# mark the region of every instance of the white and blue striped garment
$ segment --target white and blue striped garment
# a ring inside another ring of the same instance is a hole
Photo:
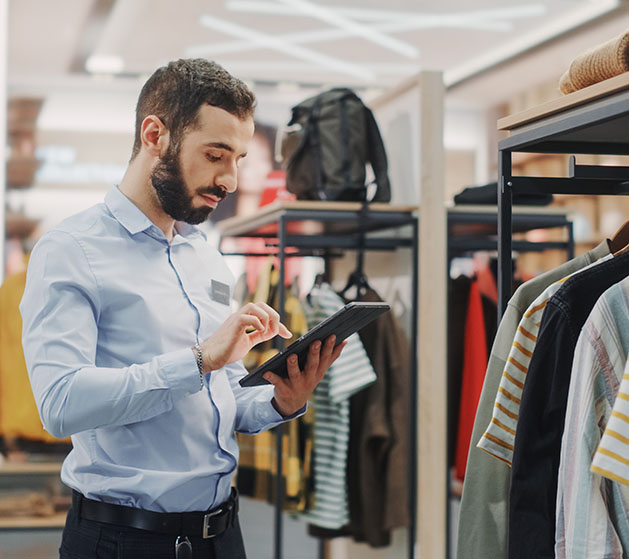
[[[629,277],[602,293],[582,329],[575,350],[562,443],[558,482],[555,555],[557,559],[623,559],[629,549],[629,486],[591,471],[591,464],[603,432],[612,416],[612,409],[623,377],[629,345]]]
[[[349,397],[376,381],[376,375],[359,337],[355,334],[348,338],[348,343],[338,359],[329,369],[315,390],[313,396],[315,416],[314,439],[314,480],[315,496],[313,508],[304,514],[307,521],[322,528],[333,529],[341,528],[349,522],[349,516],[346,483],[346,470],[349,439]],[[303,306],[310,328],[327,318],[344,306],[344,302],[327,283],[311,290],[309,298]]]

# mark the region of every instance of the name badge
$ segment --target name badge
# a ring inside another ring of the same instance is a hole
[[[230,306],[230,290],[228,285],[213,279],[211,282],[211,290],[210,294],[212,299],[218,303]]]

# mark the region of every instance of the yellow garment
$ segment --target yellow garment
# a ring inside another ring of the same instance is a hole
[[[309,478],[313,432],[314,413],[310,407],[304,416],[284,424],[282,438],[283,473],[282,477],[284,500],[282,507],[284,511],[302,511],[308,508],[310,495],[306,484]],[[277,448],[276,444],[277,430],[271,430],[252,436],[238,433],[240,454],[237,484],[240,494],[275,503],[275,483],[277,471]],[[279,272],[273,265],[272,256],[267,261],[259,276],[255,293],[251,300],[265,302],[277,310],[279,306]],[[285,302],[285,324],[294,336],[284,344],[289,345],[307,331],[307,321],[300,302],[296,296],[287,291]],[[272,357],[277,351],[273,346],[273,340],[255,346],[242,361],[248,370],[252,370]]]
[[[26,272],[21,272],[6,278],[0,289],[0,434],[14,438],[20,437],[45,442],[60,442],[44,430],[36,407],[27,372],[21,342],[22,322],[18,307],[24,291]]]

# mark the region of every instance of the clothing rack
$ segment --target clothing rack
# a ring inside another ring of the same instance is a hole
[[[479,251],[494,251],[498,250],[497,206],[490,206],[461,205],[448,208],[447,218],[448,226],[448,261],[460,254]],[[565,229],[567,238],[562,241],[530,241],[516,240],[512,241],[512,249],[518,252],[539,252],[552,249],[565,250],[569,259],[574,258],[574,234],[569,211],[554,208],[523,206],[515,206],[512,216],[512,222],[513,232],[519,233],[537,229],[548,229],[561,228]]]
[[[415,206],[397,206],[379,203],[369,204],[367,212],[362,203],[344,202],[311,202],[303,201],[274,203],[264,207],[254,216],[232,218],[219,223],[220,236],[219,249],[224,255],[234,254],[256,256],[276,255],[280,260],[279,313],[284,320],[286,258],[295,255],[326,256],[331,250],[356,251],[360,267],[363,251],[372,250],[393,251],[402,248],[411,249],[411,318],[410,344],[411,384],[409,451],[409,506],[408,558],[413,559],[415,555],[417,504],[417,403],[414,396],[417,392],[417,337],[418,289],[418,220]],[[283,534],[282,504],[283,496],[281,483],[276,483],[276,490],[274,510],[274,559],[284,558],[282,546]],[[228,238],[263,238],[270,239],[263,250],[256,252],[225,249],[224,242]],[[295,223],[313,222],[318,224],[318,233],[309,235],[292,232]],[[277,471],[279,476],[282,471],[282,424],[277,428]],[[288,247],[299,249],[297,253],[287,252]],[[269,232],[268,225],[273,225],[275,229]],[[368,235],[376,232],[378,236]]]
[[[498,121],[498,129],[510,132],[508,137],[498,143],[498,237],[499,241],[498,286],[498,314],[500,318],[506,307],[511,294],[512,232],[514,224],[512,202],[514,193],[535,193],[621,195],[629,194],[629,168],[592,165],[577,165],[574,157],[570,160],[567,177],[534,177],[512,176],[512,154],[516,152],[570,154],[629,155],[629,72],[615,77],[518,114],[507,117]]]

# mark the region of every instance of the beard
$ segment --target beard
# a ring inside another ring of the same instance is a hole
[[[151,173],[151,182],[164,212],[177,221],[183,221],[189,224],[197,225],[207,220],[213,208],[206,205],[196,209],[193,205],[193,197],[190,193],[183,179],[178,151],[173,150],[170,145],[167,152],[154,167]],[[225,198],[226,193],[220,186],[208,186],[197,189],[195,193],[213,195],[221,200]]]

